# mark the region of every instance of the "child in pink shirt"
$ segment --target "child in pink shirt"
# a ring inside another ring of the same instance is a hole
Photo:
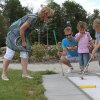
[[[79,32],[77,33],[75,37],[77,42],[78,42],[78,50],[79,62],[81,71],[80,72],[81,74],[84,70],[84,69],[86,66],[89,60],[89,44],[92,43],[92,39],[89,32],[86,32],[87,26],[86,22],[80,21],[79,21],[77,25],[77,28]],[[85,74],[89,74],[87,73],[88,71],[88,69],[86,69]]]

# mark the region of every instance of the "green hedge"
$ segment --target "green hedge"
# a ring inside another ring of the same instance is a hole
[[[32,45],[32,49],[30,53],[29,54],[29,60],[32,62],[38,62],[47,61],[55,59],[59,59],[58,52],[62,50],[60,41],[57,46],[55,45],[49,45],[49,46],[41,44],[35,43],[36,44]],[[15,60],[20,61],[19,53],[17,52],[16,52],[14,57],[13,60],[14,60],[17,61]],[[0,54],[2,54],[2,50],[0,48]]]

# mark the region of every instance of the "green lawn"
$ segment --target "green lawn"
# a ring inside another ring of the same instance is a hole
[[[31,79],[25,79],[21,78],[21,70],[8,70],[8,76],[10,80],[9,81],[5,81],[1,80],[1,77],[0,80],[0,100],[47,100],[47,99],[44,95],[45,90],[42,84],[42,75],[48,74],[52,74],[55,72],[49,71],[33,72],[31,70],[30,74],[35,78]],[[1,76],[1,72],[0,70],[0,74]]]

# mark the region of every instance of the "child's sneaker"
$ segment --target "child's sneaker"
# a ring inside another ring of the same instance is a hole
[[[73,67],[69,67],[71,68],[68,68],[67,73],[71,73],[73,71]]]
[[[84,74],[87,75],[88,75],[88,68],[84,68]]]
[[[87,75],[88,75],[88,71],[84,71],[84,74]]]
[[[80,70],[79,74],[82,74],[84,70],[84,67],[82,66],[80,66]]]
[[[82,74],[83,72],[83,70],[80,70],[79,74]]]

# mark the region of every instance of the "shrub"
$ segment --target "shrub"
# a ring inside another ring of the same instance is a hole
[[[34,44],[33,46],[32,44],[32,49],[31,58],[37,61],[42,61],[42,60],[45,55],[47,51],[44,47],[43,45],[39,44]]]

